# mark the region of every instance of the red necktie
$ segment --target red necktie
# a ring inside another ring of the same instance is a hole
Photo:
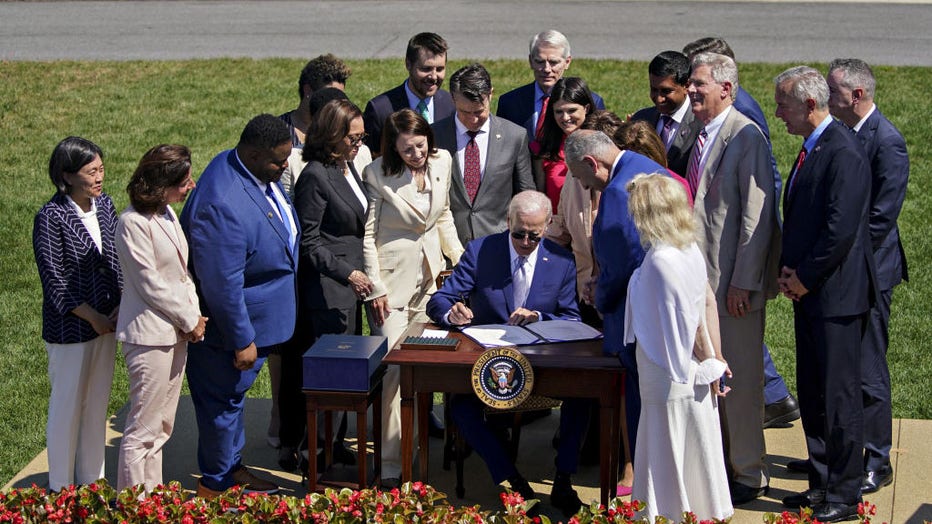
[[[800,151],[794,164],[794,167],[789,180],[787,194],[791,193],[796,180],[796,177],[804,162],[807,155],[806,147],[802,147]]]
[[[687,181],[691,192],[694,199],[697,192],[700,179],[701,178],[700,165],[703,147],[708,135],[704,128],[697,137],[688,166],[687,173]]]
[[[474,137],[479,133],[476,131],[466,131],[470,138],[465,148],[464,155],[464,183],[470,203],[475,199],[480,183],[480,173],[481,175],[479,149]]]
[[[542,130],[548,106],[550,96],[545,94],[542,98],[541,108],[536,125],[535,132],[535,139],[539,142],[542,137]]]

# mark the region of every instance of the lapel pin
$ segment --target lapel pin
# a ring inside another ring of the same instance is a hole
[[[496,134],[496,139],[499,140],[501,139],[501,134],[497,133]]]
[[[541,259],[545,262],[549,261],[549,258],[548,257],[544,257]]]
[[[273,216],[273,213],[272,212],[268,212],[267,215],[267,216],[270,220]]]

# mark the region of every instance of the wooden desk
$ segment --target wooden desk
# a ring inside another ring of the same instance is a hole
[[[603,356],[601,340],[522,346],[519,350],[529,359],[535,374],[534,394],[560,398],[592,398],[598,401],[600,409],[600,477],[601,501],[604,505],[613,496],[617,482],[620,445],[621,406],[623,391],[623,369],[617,357]],[[428,409],[432,402],[431,392],[464,393],[473,394],[470,381],[471,368],[484,349],[463,334],[451,331],[451,335],[463,339],[456,351],[402,350],[397,347],[392,349],[384,359],[383,364],[400,366],[400,384],[402,431],[402,481],[412,480],[414,452],[412,434],[416,398],[418,413],[419,479],[426,482],[428,478],[429,439],[427,425]],[[413,324],[399,340],[403,340],[409,335],[420,335],[426,324]]]

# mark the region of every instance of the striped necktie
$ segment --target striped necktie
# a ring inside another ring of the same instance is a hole
[[[688,166],[687,175],[687,179],[692,196],[695,197],[701,176],[700,166],[704,145],[708,137],[707,131],[703,128],[697,137]]]

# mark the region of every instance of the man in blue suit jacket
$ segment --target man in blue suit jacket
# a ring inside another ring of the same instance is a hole
[[[213,159],[200,178],[180,217],[181,224],[189,242],[191,272],[197,286],[202,312],[210,321],[204,340],[189,347],[187,376],[198,423],[198,463],[202,476],[198,485],[198,495],[211,498],[234,485],[243,485],[248,491],[271,493],[277,492],[276,484],[252,475],[242,464],[241,454],[245,441],[243,405],[245,394],[253,383],[268,353],[292,336],[296,318],[296,275],[298,220],[279,182],[292,148],[288,126],[275,116],[265,114],[253,118],[246,126],[235,149],[223,152]]]
[[[813,507],[813,517],[825,523],[856,518],[861,495],[864,429],[861,384],[861,350],[865,319],[876,294],[868,221],[870,174],[868,159],[855,135],[828,114],[829,89],[820,72],[804,65],[782,72],[775,80],[776,115],[786,123],[788,133],[804,137],[803,147],[787,182],[784,197],[784,228],[779,285],[782,293],[793,301],[797,363],[797,382],[802,420],[810,461],[809,490],[782,499],[789,508]]]
[[[551,241],[541,238],[551,220],[551,204],[545,194],[530,190],[521,192],[512,199],[508,211],[508,231],[479,238],[469,243],[463,256],[451,275],[428,302],[427,313],[434,322],[445,327],[490,324],[524,325],[541,320],[563,319],[576,320],[580,319],[575,290],[576,268],[571,254]],[[453,395],[450,402],[451,414],[460,433],[485,461],[495,484],[507,480],[512,488],[527,499],[537,498],[525,479],[518,472],[502,445],[483,420],[483,406],[474,395]],[[565,399],[561,408],[560,443],[557,458],[557,473],[551,493],[552,504],[568,515],[574,514],[582,504],[572,486],[570,475],[576,471],[582,434],[587,426],[589,402],[583,399]],[[522,269],[530,284],[522,286],[518,274]]]
[[[870,197],[869,226],[880,294],[871,311],[862,348],[862,387],[864,403],[865,447],[864,461],[865,475],[861,493],[872,493],[893,482],[893,474],[889,455],[892,445],[892,414],[889,371],[886,358],[889,339],[888,328],[893,288],[903,280],[908,280],[906,259],[896,222],[905,198],[909,174],[909,161],[905,141],[897,129],[876,107],[873,102],[876,83],[870,66],[859,59],[837,59],[830,64],[827,82],[830,92],[828,105],[831,113],[854,132],[864,147],[870,162],[872,179]]]
[[[403,84],[375,97],[367,103],[363,116],[367,135],[366,143],[374,158],[381,154],[382,127],[386,118],[396,111],[409,108],[423,115],[430,124],[444,119],[452,115],[455,109],[450,93],[440,88],[445,78],[448,44],[442,37],[434,33],[419,33],[409,40],[406,51],[405,65],[409,76]]]
[[[594,306],[603,315],[604,351],[618,356],[626,371],[625,390],[626,414],[630,456],[634,457],[640,406],[637,369],[634,347],[624,345],[624,317],[628,283],[633,272],[642,263],[645,253],[634,224],[627,210],[628,194],[625,186],[635,175],[645,173],[669,173],[663,166],[638,153],[619,150],[605,133],[588,130],[579,130],[568,136],[565,146],[566,161],[570,171],[588,189],[593,188],[602,191],[597,218],[593,223],[592,242],[600,272],[595,287]]]
[[[553,29],[537,34],[531,39],[529,53],[529,63],[535,77],[535,81],[508,92],[501,96],[499,100],[496,116],[510,121],[526,129],[529,142],[535,140],[542,113],[542,105],[545,98],[549,98],[550,93],[556,82],[562,78],[569,67],[572,59],[569,42],[563,34]],[[593,100],[597,109],[605,109],[604,101],[600,95],[592,91]]]

